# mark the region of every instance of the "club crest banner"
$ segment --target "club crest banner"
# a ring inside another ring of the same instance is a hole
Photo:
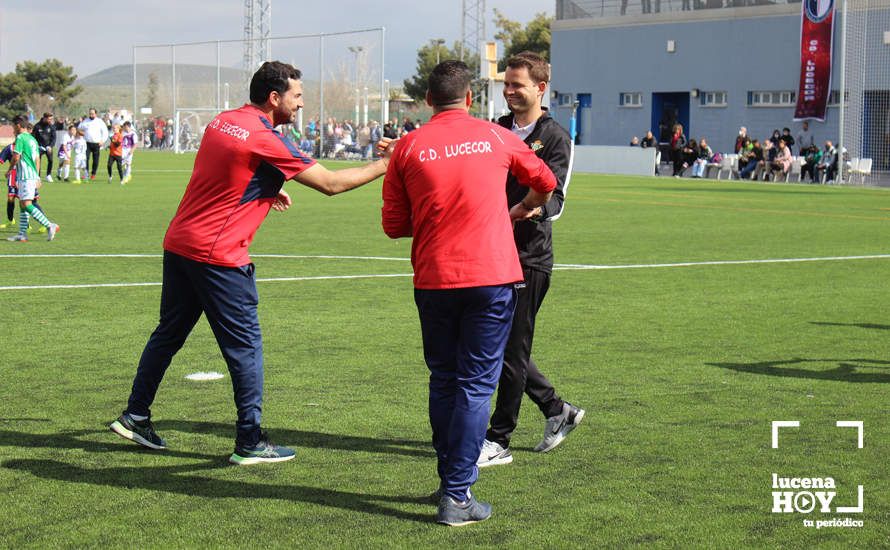
[[[833,31],[835,8],[835,0],[803,0],[802,7],[800,61],[800,76],[794,120],[814,119],[824,121],[830,92],[832,65]]]

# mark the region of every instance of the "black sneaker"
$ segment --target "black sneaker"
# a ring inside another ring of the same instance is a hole
[[[140,421],[134,420],[128,413],[124,412],[119,418],[110,424],[110,429],[121,437],[131,440],[143,446],[157,450],[166,449],[166,443],[154,430],[152,422],[148,419]]]
[[[438,523],[450,526],[461,526],[485,520],[491,516],[492,512],[492,508],[490,504],[477,501],[471,492],[468,500],[462,503],[458,502],[447,496],[443,496],[438,505],[437,522]]]
[[[238,465],[247,465],[263,463],[283,462],[295,458],[295,451],[287,447],[272,444],[268,439],[266,432],[262,432],[260,440],[255,447],[246,447],[236,446],[234,453],[229,458],[229,462]]]

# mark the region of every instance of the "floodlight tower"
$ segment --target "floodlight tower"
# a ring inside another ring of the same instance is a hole
[[[481,54],[482,44],[486,40],[485,25],[485,0],[462,0],[462,14],[461,39],[459,55],[461,60],[471,66],[481,66]],[[485,103],[486,87],[480,78],[481,73],[476,75],[473,87],[473,102],[478,107]]]
[[[460,52],[460,60],[466,62],[474,57],[478,58],[480,53],[480,45],[485,39],[485,0],[462,0],[462,18]]]
[[[251,76],[261,63],[271,59],[271,45],[270,41],[271,29],[271,0],[244,0],[244,54],[243,63],[246,72]]]

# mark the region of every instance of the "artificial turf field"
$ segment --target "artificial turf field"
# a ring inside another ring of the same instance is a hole
[[[543,418],[527,399],[513,441],[514,463],[483,470],[473,492],[495,507],[490,521],[462,528],[438,527],[426,496],[438,486],[426,412],[427,381],[410,278],[410,240],[391,241],[380,231],[380,182],[334,198],[288,183],[295,205],[287,214],[272,212],[254,241],[266,365],[264,424],[275,442],[297,447],[297,459],[283,464],[236,468],[225,462],[233,447],[234,408],[229,378],[203,383],[184,379],[189,372],[226,369],[212,336],[203,319],[169,369],[153,409],[154,422],[170,449],[150,452],[117,437],[106,428],[125,406],[136,363],[158,316],[160,287],[161,273],[161,240],[189,176],[193,156],[139,152],[131,185],[53,183],[42,187],[42,206],[63,228],[52,244],[35,233],[29,243],[2,243],[2,323],[0,425],[0,548],[388,547],[583,548],[663,547],[678,548],[874,548],[890,546],[890,399],[890,257],[849,258],[890,254],[890,191],[877,189],[577,175],[571,181],[565,213],[553,228],[557,263],[616,269],[558,268],[538,322],[534,357],[564,398],[588,410],[586,418],[561,446],[545,456],[531,451],[542,435]],[[772,473],[782,477],[833,478],[837,486],[831,512],[772,514]],[[861,528],[804,527],[804,520],[862,520]],[[801,427],[782,429],[779,449],[770,448],[772,420],[798,420]],[[857,449],[856,429],[834,427],[837,420],[864,421],[864,448]],[[836,506],[856,506],[858,484],[864,487],[863,513],[837,514]],[[831,257],[835,260],[756,263],[718,262]]]

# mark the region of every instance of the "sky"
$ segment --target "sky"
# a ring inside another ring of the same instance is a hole
[[[23,2],[16,0],[0,0],[0,74],[14,70],[16,62],[56,58],[73,67],[77,76],[84,77],[108,67],[132,62],[132,45],[139,45],[241,39],[243,32],[243,0],[113,0],[71,0],[63,2]],[[330,1],[272,0],[272,37],[335,32],[347,30],[385,27],[386,78],[397,84],[414,74],[417,49],[431,39],[443,38],[449,46],[461,36],[462,0],[415,1],[393,0],[336,0]],[[553,16],[556,0],[486,0],[486,35],[492,41],[494,32],[493,9],[497,8],[509,19],[525,23],[541,12]],[[273,46],[273,57],[300,65],[300,57],[319,58],[316,51],[276,52]]]

